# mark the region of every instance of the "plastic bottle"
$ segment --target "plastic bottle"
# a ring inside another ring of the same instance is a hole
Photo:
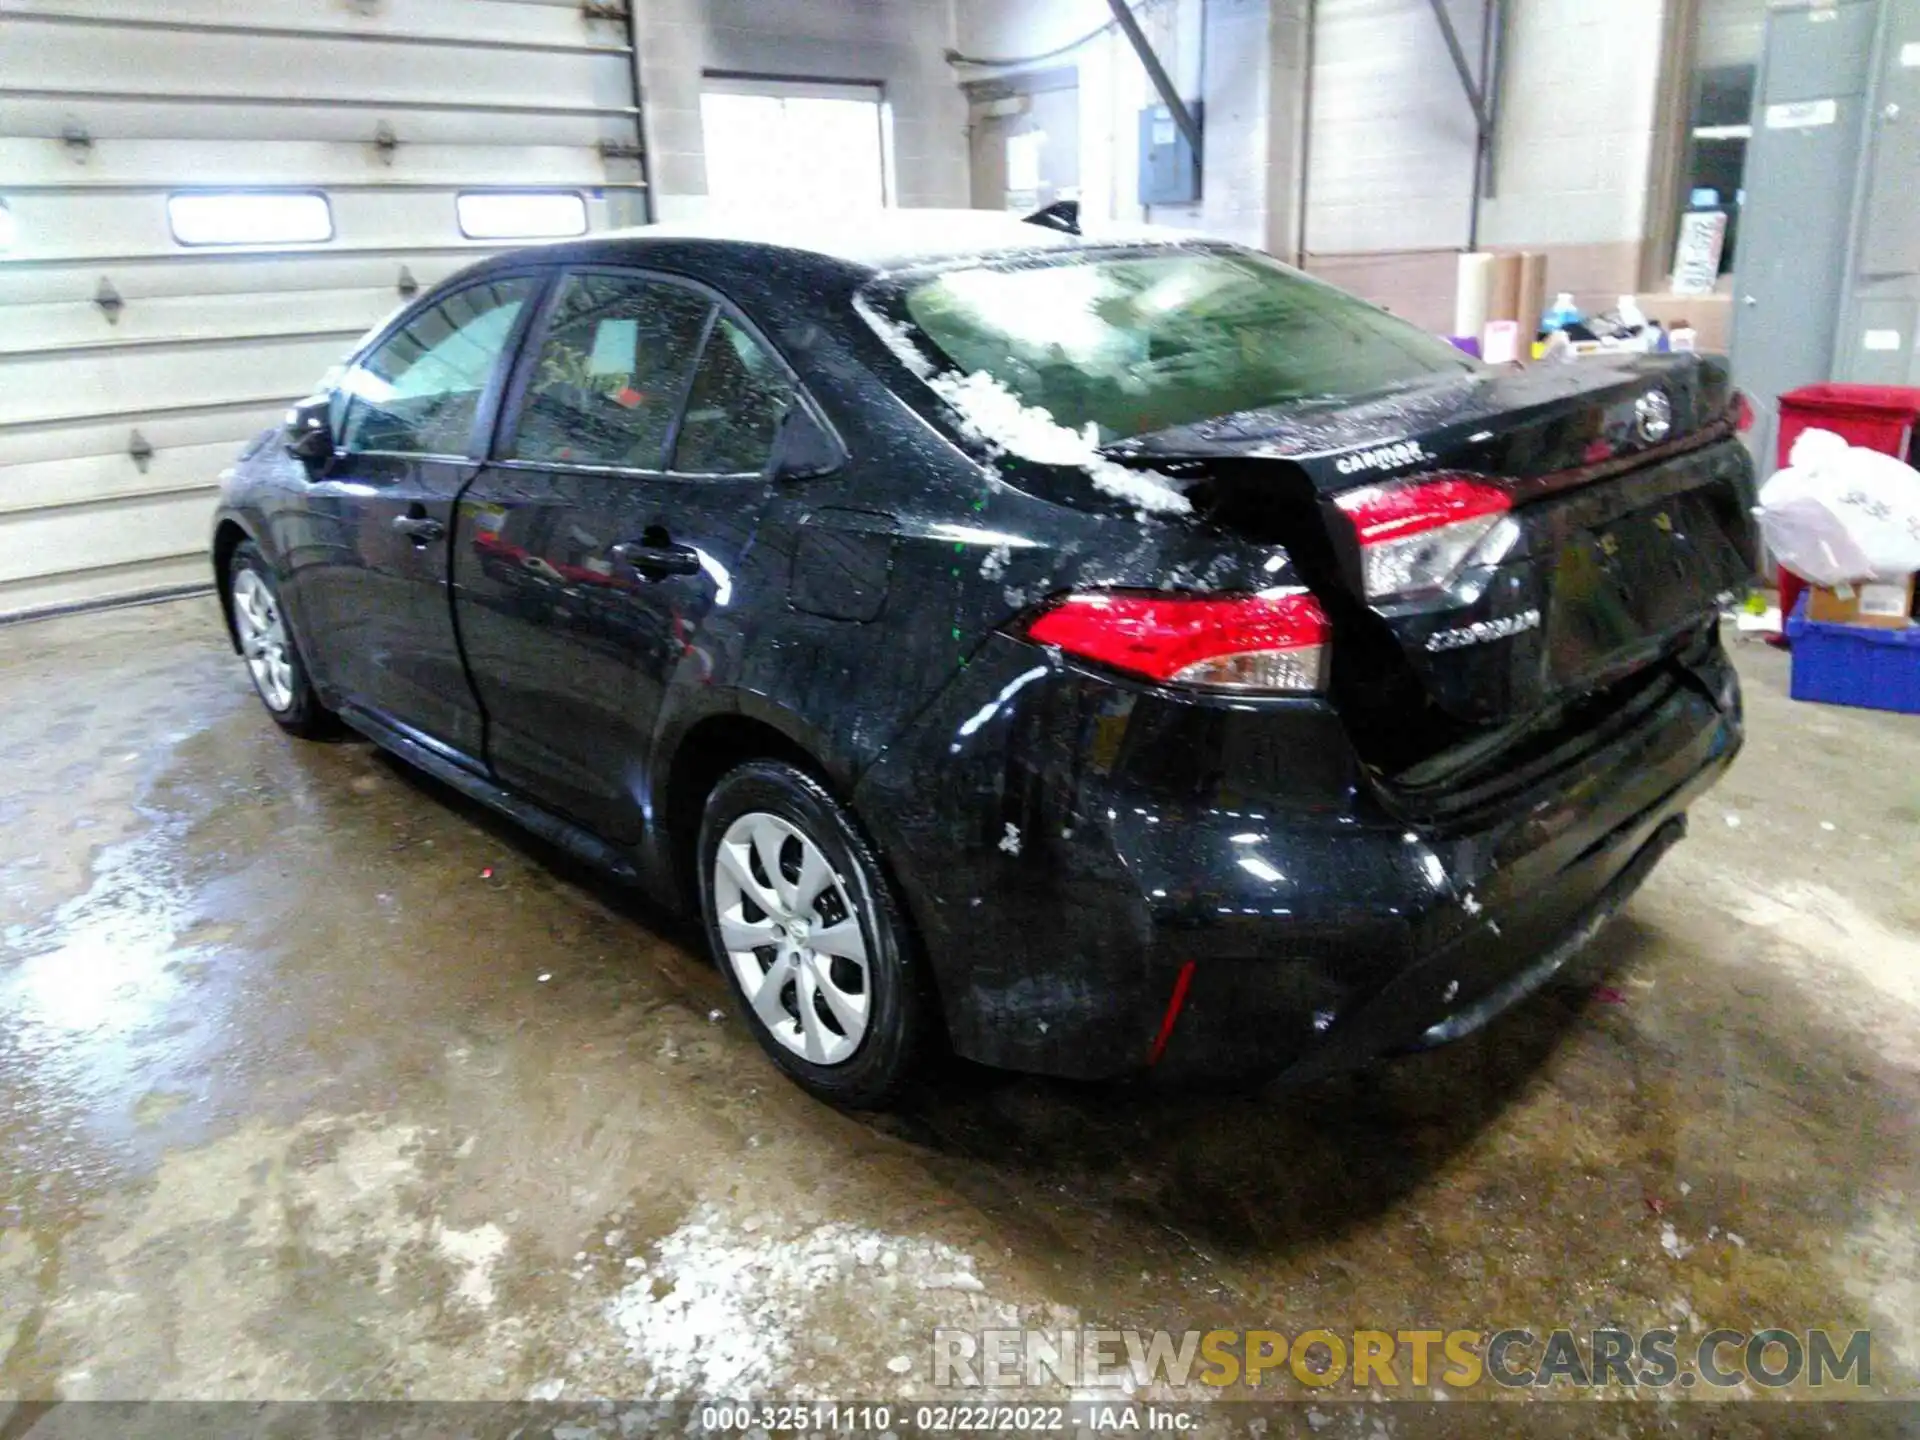
[[[1565,330],[1568,326],[1583,322],[1585,317],[1576,304],[1571,292],[1560,292],[1553,303],[1542,317],[1541,330],[1547,334]]]

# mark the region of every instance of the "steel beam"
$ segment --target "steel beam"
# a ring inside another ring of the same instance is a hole
[[[1444,0],[1429,0],[1465,94],[1482,135],[1489,129],[1490,121],[1486,98],[1474,73]]]
[[[1127,0],[1108,0],[1116,22],[1134,49],[1155,89],[1191,148],[1198,163],[1202,150],[1201,133],[1197,122],[1181,97],[1140,26]]]

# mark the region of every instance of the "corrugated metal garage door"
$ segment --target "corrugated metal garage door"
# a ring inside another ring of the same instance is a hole
[[[631,33],[624,5],[575,0],[0,0],[0,51],[7,69],[0,116],[0,616],[84,604],[204,584],[212,490],[240,441],[276,419],[357,337],[410,293],[508,241],[468,239],[455,204],[462,193],[577,191],[590,229],[640,222],[645,212]],[[183,245],[170,224],[169,197],[211,190],[318,192],[330,208],[332,237],[315,243]]]

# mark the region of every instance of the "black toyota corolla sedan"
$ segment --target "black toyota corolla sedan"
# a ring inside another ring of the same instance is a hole
[[[1630,357],[1493,372],[1393,316],[1242,248],[1158,232],[1082,236],[1058,210],[1034,223],[975,213],[876,216],[851,234],[726,235],[653,228],[507,254],[469,267],[388,321],[228,475],[212,555],[232,636],[273,719],[297,735],[338,721],[672,904],[694,907],[759,1043],[802,1086],[843,1105],[882,1105],[941,1047],[992,1065],[1085,1078],[1144,1072],[1308,1078],[1465,1034],[1545,980],[1646,875],[1740,746],[1740,701],[1716,613],[1754,570],[1753,479],[1724,365],[1695,357]]]

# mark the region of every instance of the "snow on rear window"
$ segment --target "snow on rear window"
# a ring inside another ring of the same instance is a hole
[[[961,373],[987,375],[1032,410],[1044,412],[1075,436],[1091,431],[1101,444],[1289,401],[1374,395],[1430,377],[1472,371],[1474,364],[1449,344],[1358,299],[1252,254],[1232,251],[1177,250],[1145,254],[1080,254],[1013,265],[985,265],[943,272],[906,290],[904,314]]]
[[[1142,510],[1161,513],[1189,513],[1192,505],[1171,480],[1156,472],[1124,466],[1101,455],[1096,427],[1077,432],[1060,425],[1047,410],[1025,404],[992,375],[978,371],[963,376],[951,373],[937,374],[928,382],[984,439],[1011,454],[1038,463],[1084,469],[1097,490]]]
[[[993,449],[1036,463],[1083,469],[1097,490],[1145,511],[1170,514],[1189,513],[1192,505],[1169,478],[1152,471],[1121,465],[1100,454],[1100,438],[1094,426],[1076,432],[1058,423],[1047,410],[1026,404],[993,375],[980,370],[965,374],[939,370],[916,344],[907,328],[857,298],[856,309],[901,362],[924,381],[956,412],[965,428]]]

